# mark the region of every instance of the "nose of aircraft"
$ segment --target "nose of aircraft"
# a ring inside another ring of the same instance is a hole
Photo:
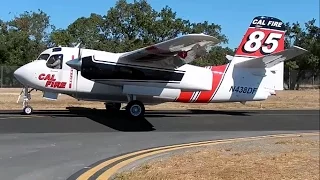
[[[25,77],[26,70],[25,66],[23,66],[14,71],[13,76],[14,74],[14,76],[20,83],[25,84],[26,78],[25,80],[26,75]]]

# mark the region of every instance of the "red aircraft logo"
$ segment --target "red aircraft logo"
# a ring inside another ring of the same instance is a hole
[[[56,81],[55,76],[55,74],[45,74],[43,73],[39,75],[38,78],[40,80],[46,81],[45,87],[60,88],[65,88],[67,83],[68,82]]]

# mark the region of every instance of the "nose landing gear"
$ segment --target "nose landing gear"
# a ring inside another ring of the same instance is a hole
[[[22,104],[23,108],[23,114],[29,115],[33,113],[33,109],[29,104],[30,99],[31,101],[31,95],[30,93],[35,89],[31,89],[29,92],[28,87],[24,87],[21,92],[18,98],[17,103],[18,103],[21,97],[21,94],[23,94],[23,100]]]

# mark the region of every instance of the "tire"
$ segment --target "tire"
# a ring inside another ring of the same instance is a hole
[[[33,112],[33,108],[31,106],[27,106],[23,108],[23,114],[27,115],[31,115]]]
[[[129,116],[135,118],[140,118],[144,116],[145,110],[144,104],[142,102],[135,100],[130,102],[129,102],[126,107],[126,111]]]

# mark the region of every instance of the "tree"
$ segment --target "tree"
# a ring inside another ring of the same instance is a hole
[[[15,17],[10,21],[6,22],[2,21],[0,23],[0,38],[1,42],[0,49],[0,60],[1,64],[16,65],[20,66],[29,62],[37,57],[40,52],[47,48],[47,40],[50,33],[52,26],[49,21],[50,17],[45,13],[40,10],[37,12],[25,12]]]
[[[224,48],[220,46],[215,46],[210,50],[208,54],[203,57],[199,58],[199,59],[195,61],[194,60],[192,64],[200,66],[211,66],[220,65],[228,63],[228,60],[226,59],[226,55],[231,55],[233,56],[235,52],[231,49],[227,47]]]
[[[286,47],[294,45],[304,48],[310,52],[297,57],[292,59],[292,60],[285,63],[285,67],[291,72],[297,72],[295,80],[294,78],[290,85],[290,89],[299,89],[299,85],[301,80],[310,78],[310,77],[319,75],[319,69],[320,47],[320,28],[315,25],[316,20],[312,19],[304,24],[304,27],[301,26],[300,23],[286,23],[287,28],[286,35]]]
[[[122,52],[134,50],[146,46],[164,41],[184,34],[193,33],[203,33],[216,36],[224,43],[228,42],[226,36],[221,33],[221,27],[213,23],[209,24],[208,22],[196,22],[191,23],[187,20],[177,17],[177,14],[168,6],[163,8],[158,12],[149,5],[146,0],[136,0],[130,4],[125,0],[118,0],[115,5],[108,10],[107,14],[103,16],[95,14],[91,14],[89,18],[80,17],[65,30],[57,30],[52,33],[51,38],[52,44],[69,45],[73,43],[81,41],[86,48],[92,48],[114,52]]]

